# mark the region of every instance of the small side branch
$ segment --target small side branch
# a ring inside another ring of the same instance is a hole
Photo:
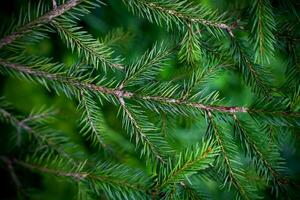
[[[29,163],[16,159],[12,159],[6,158],[14,165],[18,165],[31,170],[53,175],[61,177],[70,178],[71,178],[76,181],[84,181],[82,180],[104,183],[110,185],[117,185],[124,188],[129,189],[136,191],[145,192],[146,188],[145,188],[137,183],[135,184],[130,183],[123,180],[118,177],[114,177],[107,175],[100,175],[92,173],[88,171],[65,170],[56,169],[56,168]]]
[[[57,4],[56,0],[52,0],[53,9],[56,9],[57,8]]]
[[[12,125],[16,127],[18,134],[17,143],[18,145],[21,141],[21,131],[25,131],[29,134],[31,135],[39,141],[45,144],[58,153],[67,158],[70,158],[70,156],[59,146],[54,142],[50,140],[46,137],[35,130],[34,127],[32,127],[27,124],[30,120],[34,120],[34,116],[23,119],[25,120],[20,120],[13,115],[8,111],[0,107],[0,115],[1,115],[8,119]],[[46,117],[46,115],[37,115],[41,117]]]
[[[232,32],[232,27],[224,23],[215,21],[207,20],[202,18],[196,17],[190,17],[174,9],[166,8],[152,2],[140,1],[142,2],[138,2],[145,5],[143,6],[149,7],[149,8],[154,10],[158,10],[164,13],[166,13],[170,15],[172,15],[180,19],[188,21],[192,23],[201,23],[201,24],[217,28],[225,30],[233,37],[234,36]]]
[[[1,156],[0,159],[6,164],[12,179],[17,189],[20,190],[22,186],[21,183],[16,174],[12,163],[11,160],[10,160],[7,158],[3,156]]]
[[[53,0],[53,9],[42,16],[30,22],[19,28],[14,32],[9,35],[6,36],[0,40],[0,49],[5,46],[11,43],[17,39],[30,32],[35,28],[36,28],[51,21],[55,18],[59,16],[68,11],[79,4],[85,0],[70,0],[64,4],[61,5],[57,7],[56,2],[57,1]]]
[[[24,166],[22,167],[28,168],[32,170],[36,170],[42,172],[50,174],[54,174],[58,176],[69,177],[71,177],[77,180],[81,180],[86,178],[89,174],[85,172],[67,172],[53,169],[45,167],[33,165],[16,159],[14,159],[10,162],[12,162],[19,165]]]

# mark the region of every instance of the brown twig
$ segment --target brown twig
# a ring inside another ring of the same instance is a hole
[[[57,8],[57,4],[56,0],[52,0],[53,9],[56,9]]]
[[[167,8],[165,8],[152,2],[150,3],[143,1],[139,2],[142,3],[148,7],[152,9],[154,9],[159,10],[168,14],[173,15],[184,20],[184,21],[188,21],[192,23],[192,24],[197,23],[201,23],[201,24],[210,26],[222,29],[228,31],[228,32],[232,37],[234,36],[232,30],[232,28],[228,25],[227,24],[214,21],[206,20],[202,18],[194,17],[188,17],[181,13],[173,9]]]
[[[67,11],[68,11],[82,2],[84,1],[82,0],[70,0],[64,4],[61,5],[48,12],[42,16],[30,22],[19,28],[14,32],[9,35],[6,36],[0,40],[0,48],[1,48],[13,42],[13,41],[30,32],[35,28],[39,27],[51,21],[55,18],[61,15]],[[54,0],[55,4],[57,3]],[[54,8],[54,3],[53,6]]]

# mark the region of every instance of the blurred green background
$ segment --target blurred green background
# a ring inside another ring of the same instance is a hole
[[[107,5],[96,9],[91,14],[84,16],[79,24],[96,38],[100,39],[117,28],[121,28],[129,36],[119,43],[119,45],[114,47],[117,55],[122,55],[125,59],[124,63],[130,63],[136,58],[141,55],[157,41],[167,40],[173,35],[160,27],[131,14],[122,3],[121,0],[108,0]],[[59,96],[39,85],[7,76],[0,75],[0,94],[5,97],[16,109],[19,114],[26,115],[34,108],[47,107],[54,107],[58,112],[57,117],[52,121],[51,126],[71,138],[71,140],[80,146],[85,154],[94,155],[96,159],[106,159],[107,155],[87,145],[83,137],[78,134],[79,130],[77,125],[80,115],[76,109],[77,103],[63,95]],[[29,199],[57,200],[62,199],[71,199],[76,193],[76,187],[67,182],[45,175],[41,176],[35,173],[30,173],[22,169],[17,169],[17,173],[21,175],[20,179],[22,184],[27,187],[27,194]],[[110,128],[110,141],[117,153],[109,159],[123,162],[135,167],[144,168],[143,163],[134,151],[134,147],[122,130],[120,121],[116,117],[117,108],[110,105],[105,105],[103,111]],[[220,76],[211,81],[210,89],[219,91],[221,97],[227,105],[249,105],[254,98],[249,88],[244,85],[238,75],[231,71],[225,71]],[[57,34],[53,33],[39,43],[26,46],[26,51],[32,55],[51,57],[55,60],[70,65],[76,62],[76,58],[66,47]],[[200,139],[205,131],[205,126],[201,122],[196,124],[190,123],[188,119],[182,119],[174,128],[172,135],[173,145],[177,148],[181,148]],[[227,12],[235,19],[235,11],[248,6],[248,0],[195,0],[195,3],[203,4],[218,9],[220,13]],[[299,177],[300,173],[300,160],[298,146],[298,140],[286,142],[281,155],[287,160],[287,165],[292,176]],[[22,146],[16,150],[12,149],[14,141],[11,134],[12,128],[5,124],[0,124],[0,154],[19,155],[26,146]],[[8,1],[1,1],[0,12],[0,24],[11,20],[13,14],[17,15],[20,8],[27,4],[28,0],[12,0]],[[0,168],[0,182],[6,187],[0,187],[0,199],[16,199],[18,194],[8,172],[5,168]],[[276,56],[268,66],[271,70],[274,78],[273,85],[280,85],[283,81],[284,67],[281,55],[277,51]],[[233,197],[227,192],[219,192],[217,184],[207,181],[203,186],[216,199],[229,199]],[[182,66],[178,65],[169,65],[161,76],[166,79],[172,79],[180,75]]]

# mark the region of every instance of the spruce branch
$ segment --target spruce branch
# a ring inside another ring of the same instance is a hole
[[[137,85],[140,84],[144,84],[146,80],[147,81],[151,81],[151,80],[155,79],[155,75],[156,75],[162,70],[162,66],[165,61],[169,58],[174,49],[175,48],[168,48],[168,45],[164,43],[160,43],[162,44],[155,44],[153,47],[150,51],[146,51],[135,63],[129,66],[125,69],[125,76],[121,84],[120,83],[120,88]]]
[[[185,100],[196,101],[200,99],[201,101],[201,95],[203,91],[209,82],[211,80],[212,80],[218,76],[219,72],[221,72],[220,68],[219,61],[215,59],[211,59],[213,60],[203,61],[204,69],[202,69],[198,68],[194,70],[189,78],[189,80],[185,81],[184,81],[182,94],[180,98],[181,100]]]
[[[272,58],[274,51],[275,36],[274,35],[275,27],[276,27],[273,13],[271,4],[269,0],[255,0],[253,3],[250,13],[251,13],[253,23],[251,31],[251,39],[254,44],[255,54],[255,62],[261,63],[262,64],[266,62],[268,62],[269,64],[271,58]]]
[[[81,129],[83,136],[87,137],[91,142],[92,146],[96,146],[106,148],[106,144],[105,144],[103,136],[105,131],[104,124],[105,123],[101,112],[96,105],[96,103],[93,99],[91,95],[88,94],[81,91],[80,105],[78,106],[80,107],[82,111],[82,115],[80,124],[82,128]]]
[[[80,28],[75,22],[69,19],[59,19],[61,20],[56,20],[51,23],[57,30],[62,39],[66,41],[67,45],[73,52],[76,50],[77,54],[81,56],[85,59],[87,63],[92,64],[97,70],[99,67],[101,64],[106,72],[107,67],[114,69],[123,69],[123,65],[121,63],[122,59],[118,58],[112,58],[113,50],[100,41],[95,39],[89,34],[85,31]]]
[[[87,177],[89,173],[83,172],[70,172],[62,170],[58,170],[49,168],[42,166],[35,165],[28,163],[25,162],[20,160],[14,159],[11,161],[16,164],[20,165],[26,168],[30,168],[29,169],[51,174],[64,177],[69,177],[73,178],[77,180],[81,180]]]
[[[216,13],[203,7],[197,6],[194,5],[185,0],[183,1],[167,1],[153,0],[149,1],[141,0],[123,0],[124,4],[128,6],[133,13],[136,13],[142,17],[147,18],[150,22],[154,22],[161,26],[164,22],[167,26],[167,28],[172,29],[175,24],[179,29],[183,26],[186,27],[186,21],[190,24],[200,24],[206,26],[211,31],[209,27],[226,30],[232,37],[233,35],[231,27],[224,23],[223,24],[223,20],[216,16]]]
[[[86,200],[98,198],[105,199],[207,199],[205,183],[213,181],[220,186],[219,190],[228,189],[229,195],[239,199],[258,199],[267,192],[275,193],[276,197],[289,195],[294,183],[285,164],[286,151],[296,151],[294,134],[300,126],[299,98],[300,94],[298,32],[300,19],[297,10],[300,5],[292,0],[282,0],[276,3],[269,0],[254,0],[250,2],[224,6],[230,14],[223,13],[190,0],[120,0],[130,12],[154,24],[149,30],[144,30],[144,22],[136,24],[122,23],[125,28],[132,28],[138,39],[130,41],[131,35],[120,29],[113,30],[99,39],[84,29],[86,25],[97,31],[106,32],[119,21],[102,21],[105,26],[94,27],[97,15],[99,21],[120,15],[123,22],[131,22],[133,16],[123,12],[123,6],[113,3],[105,10],[98,10],[92,16],[82,17],[102,4],[102,0],[41,0],[35,4],[28,3],[28,7],[19,11],[18,17],[1,26],[0,51],[0,73],[39,84],[47,89],[50,95],[54,93],[68,97],[77,107],[80,113],[79,125],[80,133],[87,141],[78,146],[50,127],[62,125],[57,121],[49,121],[54,113],[51,109],[34,110],[27,116],[16,115],[12,108],[0,96],[0,121],[11,125],[18,137],[12,141],[21,146],[18,150],[16,145],[6,155],[0,156],[19,192],[27,185],[21,181],[19,170],[23,168],[41,175],[50,175],[69,182],[77,188],[78,199]],[[62,62],[53,60],[66,57],[56,52],[46,50],[54,59],[43,57],[44,51],[32,54],[58,39],[50,37],[56,32],[77,61],[71,66],[66,66]],[[124,64],[141,51],[141,45],[137,49],[131,44],[140,41],[148,45],[161,36],[163,40],[175,39],[175,45],[170,46],[167,42],[154,43],[153,47],[139,56],[130,64]],[[238,86],[248,94],[242,101],[226,96],[226,88],[221,86]],[[223,72],[224,68],[238,72],[239,76],[224,84]],[[284,63],[286,68],[285,74],[280,74],[278,65]],[[120,163],[138,165],[140,171]],[[127,46],[123,49],[114,48],[121,43]],[[229,100],[236,102],[239,106],[230,106]],[[239,85],[240,76],[246,85]],[[201,141],[197,141],[202,134],[206,134]],[[245,100],[253,103],[240,105]],[[117,55],[124,52],[124,58]],[[75,112],[73,106],[67,108]],[[187,146],[194,142],[196,146]],[[58,104],[65,109],[66,105]],[[158,30],[154,35],[149,35]]]
[[[244,46],[243,41],[239,40],[241,39],[231,37],[230,49],[230,53],[236,64],[239,71],[242,75],[244,80],[247,85],[252,86],[251,89],[255,92],[266,95],[271,92],[270,84],[269,83],[267,79],[269,75],[263,67],[259,65],[254,63],[251,58],[248,54],[246,50],[247,48]]]
[[[201,47],[199,39],[197,34],[194,33],[197,31],[193,30],[193,29],[192,25],[189,25],[186,33],[183,38],[181,42],[181,48],[179,52],[179,60],[182,62],[186,61],[188,64],[193,65],[198,61],[200,60],[202,52],[201,51]]]
[[[220,131],[211,113],[212,112],[207,112],[208,120],[209,124],[208,131],[209,137],[214,138],[221,150],[221,156],[218,161],[218,167],[224,174],[224,180],[223,187],[228,185],[230,189],[232,184],[237,191],[237,198],[241,197],[243,199],[249,199],[257,198],[254,192],[255,188],[251,187],[249,183],[246,186],[244,183],[244,176],[242,167],[239,160],[238,162],[232,154],[237,153],[237,148],[235,144],[230,141],[232,139],[228,135],[226,136],[222,133]]]
[[[238,136],[240,143],[246,151],[246,152],[252,159],[260,175],[266,177],[268,183],[270,180],[275,186],[274,187],[277,194],[279,189],[283,189],[286,184],[289,180],[278,173],[275,167],[279,169],[283,170],[283,166],[275,166],[281,164],[280,157],[278,150],[274,144],[270,144],[267,139],[268,137],[266,134],[265,136],[261,135],[259,139],[261,141],[259,146],[257,145],[258,141],[253,139],[255,134],[251,133],[249,128],[246,123],[237,118],[234,114],[233,116],[234,122],[234,131]],[[261,147],[267,148],[265,146],[270,146],[266,149],[271,149],[263,152]],[[270,163],[270,159],[274,163]]]
[[[286,78],[285,82],[284,82],[280,88],[280,89],[284,95],[289,97],[290,98],[292,103],[296,104],[298,96],[299,96],[300,89],[299,84],[300,86],[300,79],[299,81],[300,73],[300,64],[297,52],[297,45],[292,41],[288,41],[285,48],[285,53],[287,57],[286,68],[285,72]]]
[[[10,160],[14,165],[18,165],[31,170],[56,176],[62,178],[66,178],[76,183],[80,182],[88,185],[93,189],[102,190],[106,194],[108,198],[113,198],[118,197],[118,199],[133,197],[144,199],[143,195],[147,188],[146,184],[148,179],[144,175],[139,172],[122,165],[114,165],[107,163],[99,164],[101,163],[96,164],[95,169],[87,169],[87,161],[80,162],[74,166],[73,164],[69,162],[58,157],[51,157],[44,160],[38,160],[30,158],[26,161],[15,159]]]
[[[18,128],[19,126],[18,130],[23,129],[27,131],[31,131],[31,128],[26,125],[25,123],[20,121],[14,116],[9,112],[3,108],[0,108],[0,111],[1,117],[13,124],[17,126]]]
[[[163,149],[163,145],[159,146],[158,144],[162,144],[164,142],[164,138],[160,137],[158,134],[152,133],[150,132],[155,132],[155,128],[153,124],[152,124],[148,122],[147,124],[142,113],[137,113],[137,111],[132,109],[130,109],[128,105],[126,106],[124,101],[121,96],[119,99],[121,105],[120,109],[122,116],[122,120],[124,128],[129,132],[131,138],[135,136],[135,143],[138,145],[136,146],[141,148],[141,156],[146,156],[147,158],[152,157],[156,160],[157,160],[163,163],[165,162],[164,157],[165,157],[162,153],[161,149]],[[166,153],[168,152],[163,152]]]
[[[24,123],[32,121],[41,120],[49,118],[49,117],[54,115],[55,113],[56,115],[56,112],[51,110],[47,111],[46,111],[35,113],[33,112],[27,117],[22,120],[21,119],[21,123]]]
[[[125,30],[124,28],[120,27],[121,28],[116,28],[111,31],[104,36],[104,37],[100,39],[101,42],[110,47],[114,47],[124,43],[125,45],[131,39],[133,39],[134,35],[130,30]]]
[[[198,200],[207,199],[211,199],[207,196],[205,196],[201,194],[202,193],[196,190],[198,189],[195,189],[195,186],[190,185],[184,184],[186,185],[183,185],[182,199],[189,200],[187,199],[194,200]]]
[[[32,128],[33,127],[28,126],[26,122],[28,118],[23,119],[25,120],[20,120],[15,117],[12,113],[5,109],[0,107],[0,117],[11,123],[12,125],[16,127],[17,133],[17,144],[20,144],[21,142],[21,132],[24,130],[28,133],[32,135],[38,139],[43,139],[41,140],[45,139]]]
[[[172,187],[175,184],[181,183],[186,180],[188,180],[190,176],[200,171],[213,166],[215,159],[219,152],[219,147],[215,146],[213,142],[209,141],[205,142],[203,140],[201,146],[198,144],[193,147],[182,152],[176,156],[176,160],[173,164],[170,160],[168,163],[169,166],[166,167],[166,170],[161,170],[160,173],[162,177],[161,180],[155,187],[156,190],[160,190],[165,187],[170,186]]]
[[[11,161],[11,160],[4,156],[0,156],[0,160],[1,160],[6,164],[11,177],[18,191],[21,191],[22,187],[22,185],[17,175],[16,174],[13,164]]]
[[[146,96],[135,93],[125,90],[121,90],[118,88],[110,88],[97,85],[81,81],[73,77],[71,77],[61,74],[52,74],[46,71],[39,70],[30,68],[30,67],[19,64],[13,63],[0,59],[0,65],[5,68],[11,70],[23,73],[27,76],[32,76],[33,81],[35,77],[58,82],[69,86],[78,90],[88,90],[93,92],[97,92],[102,94],[111,95],[117,98],[117,99],[121,99],[120,103],[126,99],[149,100],[160,103],[165,104],[177,106],[186,106],[192,108],[196,108],[200,110],[209,112],[232,113],[247,113],[255,115],[258,114],[262,114],[275,115],[283,117],[290,117],[299,118],[300,114],[299,112],[283,111],[276,111],[260,109],[251,108],[234,106],[228,106],[208,105],[196,102],[192,102],[175,98],[164,97],[158,96]]]
[[[50,22],[56,18],[67,12],[81,3],[82,3],[88,0],[70,0],[65,3],[54,8],[48,12],[43,15],[19,28],[14,32],[6,36],[0,40],[0,49],[26,34],[39,27]]]
[[[36,139],[39,143],[39,147],[43,148],[44,144],[49,149],[43,149],[44,153],[48,152],[53,152],[57,153],[62,156],[67,158],[69,159],[72,157],[61,147],[60,143],[64,142],[65,139],[62,140],[61,136],[58,137],[51,132],[49,134],[48,130],[43,127],[39,125],[32,126],[28,125],[31,122],[35,120],[35,117],[37,117],[49,118],[49,114],[50,115],[54,114],[45,112],[37,115],[30,116],[21,120],[20,120],[12,114],[12,113],[5,109],[0,107],[0,118],[3,118],[10,122],[12,125],[16,127],[18,135],[17,142],[18,145],[21,141],[21,131],[24,131]],[[37,119],[41,120],[41,118]],[[32,123],[35,124],[37,123]]]

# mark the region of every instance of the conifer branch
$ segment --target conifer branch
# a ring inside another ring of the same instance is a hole
[[[186,33],[184,36],[184,37],[181,42],[181,48],[179,52],[179,59],[181,62],[186,61],[188,62],[186,63],[193,65],[198,61],[199,61],[202,53],[201,50],[200,42],[198,36],[193,29],[192,25],[189,25]]]
[[[51,138],[51,135],[48,139],[46,135],[48,134],[44,135],[42,130],[37,129],[37,130],[33,127],[29,126],[27,123],[34,120],[34,118],[38,116],[43,117],[48,117],[50,113],[46,114],[46,113],[38,115],[31,116],[22,120],[17,119],[14,115],[5,109],[4,109],[0,107],[0,117],[2,117],[7,120],[14,126],[15,126],[19,135],[18,134],[18,139],[17,143],[20,143],[21,137],[20,135],[22,130],[23,130],[36,139],[36,140],[42,144],[39,145],[45,145],[50,149],[48,149],[50,152],[53,151],[57,153],[66,158],[70,159],[72,157],[66,152],[65,152],[63,148],[56,143],[55,138]]]
[[[21,27],[20,27],[14,32],[9,35],[6,36],[0,40],[0,49],[5,46],[11,43],[17,39],[37,28],[52,21],[54,19],[60,16],[86,0],[70,0],[65,3],[57,7],[46,13],[42,16],[28,23]]]
[[[255,62],[263,63],[267,61],[268,62],[270,62],[270,58],[273,56],[274,50],[274,46],[275,38],[274,34],[275,26],[274,14],[273,13],[271,4],[269,0],[255,0],[251,9],[251,13],[253,24],[251,32],[251,40],[252,40],[254,44],[255,54]]]
[[[218,146],[220,146],[222,157],[219,159],[222,159],[223,161],[220,160],[220,168],[225,170],[225,180],[224,187],[229,180],[229,188],[232,184],[238,192],[238,196],[240,196],[244,199],[245,199],[249,200],[253,198],[250,197],[252,191],[247,191],[247,188],[241,183],[239,179],[241,179],[242,175],[236,173],[242,171],[242,169],[234,169],[233,166],[233,162],[238,164],[238,161],[232,161],[229,157],[229,153],[230,155],[229,149],[233,149],[233,147],[231,146],[226,146],[221,136],[221,134],[213,117],[211,113],[212,112],[207,112],[209,124],[210,128],[211,128],[212,136],[217,142]]]
[[[23,129],[30,132],[33,130],[25,124],[24,121],[20,121],[14,116],[9,112],[6,110],[2,108],[0,108],[0,113],[1,117],[3,117],[5,119],[18,127],[20,128],[18,129]]]
[[[15,115],[11,106],[0,97],[0,121],[11,126],[13,136],[7,132],[7,137],[14,140],[13,149],[4,145],[5,155],[0,156],[18,190],[23,196],[23,188],[28,187],[19,178],[23,172],[15,169],[24,168],[42,175],[47,174],[71,182],[78,190],[78,200],[105,199],[195,199],[208,198],[204,182],[213,181],[220,186],[219,190],[228,189],[228,195],[237,199],[261,199],[269,192],[285,199],[293,189],[293,180],[287,175],[289,171],[285,162],[286,154],[281,154],[282,148],[295,152],[293,133],[300,127],[299,97],[300,91],[298,33],[299,25],[298,4],[289,0],[282,0],[275,4],[269,0],[254,0],[224,7],[233,14],[219,13],[211,6],[186,0],[120,0],[130,12],[154,24],[150,29],[144,30],[144,22],[128,26],[124,23],[124,28],[133,30],[137,40],[130,41],[131,35],[119,29],[111,31],[99,40],[85,30],[85,26],[91,27],[96,35],[104,33],[114,26],[116,21],[103,21],[104,26],[94,28],[96,17],[101,21],[120,14],[124,21],[133,20],[132,15],[123,12],[124,6],[113,3],[103,12],[96,12],[86,17],[82,17],[102,4],[102,0],[42,0],[19,11],[18,15],[0,28],[0,73],[39,84],[47,89],[50,95],[54,93],[70,99],[76,105],[80,115],[79,123],[80,133],[87,141],[78,146],[62,134],[50,128],[61,124],[53,118],[52,109],[36,110],[25,116]],[[73,55],[68,57],[48,49],[36,53],[42,47],[61,47],[53,44],[57,38],[50,37],[56,32]],[[138,54],[142,48],[134,49],[133,43],[140,41],[146,46],[158,39],[172,43],[158,42],[130,64],[125,64]],[[231,85],[245,91],[247,95],[242,101],[226,94],[227,90]],[[237,71],[239,76],[224,84],[228,77],[221,74],[224,68]],[[285,74],[281,75],[277,65],[284,63],[286,67]],[[70,111],[77,116],[74,106],[68,106],[66,112]],[[242,106],[232,106],[226,103],[232,100]],[[120,163],[140,166],[136,170]],[[202,130],[205,124],[207,129],[202,138]],[[52,58],[42,57],[46,51]],[[16,113],[20,105],[17,99]],[[58,107],[67,108],[59,102]],[[245,85],[239,84],[242,77]],[[196,143],[200,136],[203,142]],[[243,106],[242,102],[252,102]],[[263,66],[267,62],[272,65]]]
[[[42,173],[56,176],[59,178],[68,180],[72,181],[77,184],[81,184],[85,185],[88,189],[100,192],[104,194],[108,199],[118,197],[117,199],[129,199],[129,197],[136,199],[146,199],[145,195],[147,188],[148,177],[144,176],[140,171],[134,170],[123,165],[113,165],[107,162],[103,163],[96,163],[92,169],[89,169],[87,161],[79,162],[75,165],[71,163],[67,160],[62,159],[59,157],[53,157],[53,156],[42,160],[38,159],[34,159],[30,158],[25,161],[14,158],[10,159],[12,164],[17,165],[38,172]]]
[[[83,112],[82,117],[81,124],[82,128],[81,130],[82,134],[90,140],[93,146],[99,145],[101,147],[105,148],[106,146],[104,139],[102,135],[104,130],[103,125],[104,127],[104,122],[103,117],[101,114],[101,112],[95,104],[95,103],[88,94],[81,92],[81,97],[80,101]]]
[[[0,59],[0,65],[6,68],[21,72],[27,75],[30,75],[34,77],[44,78],[53,81],[57,81],[59,82],[81,90],[89,90],[95,92],[99,92],[103,94],[112,95],[118,98],[116,99],[121,99],[120,103],[126,99],[132,99],[149,100],[160,103],[181,106],[186,106],[209,112],[232,113],[247,113],[255,115],[256,114],[263,114],[276,115],[284,117],[294,117],[298,118],[300,116],[300,112],[280,111],[270,111],[262,109],[249,108],[245,107],[231,106],[206,105],[201,103],[188,101],[174,98],[163,97],[159,96],[148,96],[142,95],[125,90],[121,90],[118,88],[111,88],[100,86],[93,84],[80,81],[73,77],[64,76],[61,74],[52,74],[44,71],[33,69],[29,67],[18,64],[13,63]]]
[[[191,4],[186,1],[161,1],[129,0],[123,0],[124,4],[126,4],[133,12],[138,14],[143,17],[145,17],[152,22],[162,25],[162,20],[166,23],[168,28],[172,28],[172,23],[186,26],[186,22],[189,24],[201,24],[205,26],[221,29],[228,31],[231,36],[233,36],[232,32],[231,27],[224,23],[217,17],[215,17],[215,13],[211,11],[204,8],[195,6]]]
[[[6,164],[8,169],[13,181],[15,184],[18,190],[21,190],[19,189],[23,186],[22,185],[18,177],[15,172],[15,170],[13,164],[10,159],[6,158],[8,157],[0,156],[0,159]]]
[[[107,66],[113,69],[123,69],[123,65],[121,63],[121,59],[117,58],[112,59],[113,50],[108,47],[103,43],[95,39],[88,33],[80,29],[74,21],[62,19],[62,20],[53,21],[52,24],[57,30],[62,39],[66,40],[67,46],[71,48],[72,52],[77,51],[78,55],[82,55],[83,53],[85,59],[87,63],[92,64],[98,70],[100,63],[104,68],[106,71]]]
[[[183,186],[184,190],[183,199],[199,200],[208,199],[210,198],[208,197],[202,197],[201,193],[198,192],[195,188],[196,187],[191,187],[191,186],[186,184],[184,185]]]
[[[231,55],[234,60],[237,64],[237,67],[239,71],[243,76],[243,78],[246,84],[250,85],[252,90],[260,94],[267,94],[271,92],[268,81],[266,79],[268,78],[268,74],[267,74],[265,69],[264,69],[259,65],[252,62],[251,58],[247,53],[243,44],[242,41],[236,38],[231,38],[231,44],[230,49]]]
[[[45,119],[49,117],[50,116],[55,114],[55,112],[41,112],[43,113],[34,114],[27,117],[20,121],[22,123],[24,123],[37,120]]]
[[[127,182],[124,180],[118,180],[117,177],[111,177],[103,175],[99,175],[99,174],[87,171],[75,170],[66,171],[53,168],[45,166],[41,166],[34,164],[28,163],[20,160],[14,159],[10,162],[32,170],[49,174],[54,175],[61,177],[65,177],[74,179],[76,181],[90,180],[91,181],[100,181],[104,183],[112,184],[116,184],[120,187],[128,188],[141,192],[145,192],[145,188],[137,183],[136,184]]]
[[[118,45],[121,43],[122,44],[127,44],[128,41],[134,37],[134,34],[130,31],[126,31],[122,28],[118,28],[114,29],[105,35],[100,41],[106,45],[110,47]]]
[[[278,173],[274,167],[267,159],[261,150],[261,149],[250,137],[250,132],[246,129],[245,124],[245,123],[240,120],[234,115],[233,114],[233,118],[235,122],[234,126],[235,130],[239,135],[240,140],[243,147],[253,160],[256,167],[258,171],[262,176],[266,176],[268,181],[272,180],[272,182],[281,188],[286,184],[289,180],[283,177]],[[273,160],[278,159],[276,153],[276,149],[271,148],[270,153],[269,153]],[[260,141],[262,138],[266,138],[262,140],[264,140],[268,138],[260,135]],[[267,144],[266,141],[261,141],[261,143],[266,144]],[[269,146],[273,146],[275,145],[269,144],[267,145]],[[261,168],[262,165],[264,169]]]
[[[198,145],[191,149],[189,149],[179,154],[173,167],[171,162],[169,167],[167,167],[170,171],[163,174],[165,172],[161,172],[163,177],[160,183],[156,186],[156,190],[160,190],[160,189],[173,184],[180,183],[187,179],[191,176],[199,171],[207,168],[212,166],[216,156],[219,152],[219,148],[215,146],[212,142],[206,142],[202,141],[202,146]]]
[[[142,128],[142,124],[138,123],[137,118],[137,117],[141,118],[142,116],[141,115],[137,116],[134,116],[133,112],[130,111],[125,104],[125,103],[122,97],[119,97],[119,99],[121,106],[123,118],[123,125],[125,128],[129,133],[131,138],[135,136],[135,141],[137,145],[137,146],[141,146],[142,150],[141,151],[141,156],[151,157],[152,156],[156,159],[163,163],[165,162],[164,157],[161,152],[160,149],[164,147],[160,146],[157,146],[152,140],[151,142],[151,138],[153,138],[153,140],[161,140],[157,142],[162,142],[164,138],[161,138],[158,136],[151,133],[146,134],[146,129],[149,133],[149,131],[155,131],[155,127],[150,127],[148,124],[143,126]]]
[[[297,55],[297,46],[294,42],[290,41],[287,44],[286,50],[287,58],[286,69],[285,73],[286,75],[286,79],[282,86],[281,85],[282,94],[283,92],[286,96],[290,96],[292,100],[292,102],[296,102],[299,95],[300,89],[299,84],[300,86],[300,79],[299,81],[300,73],[300,64],[299,59]]]
[[[130,86],[145,82],[153,79],[153,75],[161,70],[161,66],[168,58],[171,54],[173,52],[174,48],[169,48],[168,49],[167,44],[162,43],[161,45],[155,44],[154,46],[150,51],[146,51],[133,65],[128,66],[125,70],[125,75],[124,79],[120,85],[120,88],[127,87],[125,86]]]
[[[65,172],[67,171],[53,169],[42,166],[35,165],[28,163],[25,162],[20,160],[14,159],[13,158],[13,163],[17,164],[29,169],[42,172],[59,176],[65,177],[69,177],[73,178],[77,180],[82,180],[88,177],[89,173],[85,172]]]

